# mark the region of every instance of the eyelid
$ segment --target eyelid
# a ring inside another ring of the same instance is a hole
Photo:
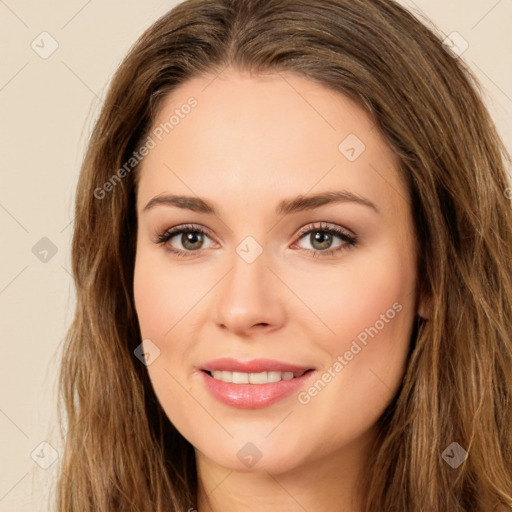
[[[356,234],[344,227],[335,224],[331,224],[324,222],[312,223],[307,224],[298,230],[297,234],[293,237],[299,238],[314,229],[340,231],[350,237],[357,238]],[[210,238],[215,239],[215,237],[210,229],[202,225],[190,223],[179,225],[166,229],[162,232],[157,232],[154,238],[155,243],[158,243],[159,237],[167,235],[169,233],[174,232],[178,235],[180,231],[196,231],[202,232],[210,237]]]
[[[299,230],[299,232],[295,236],[299,238],[305,234],[316,229],[320,231],[320,230],[340,232],[349,237],[353,238],[357,238],[356,234],[344,227],[333,223],[320,222],[318,223],[308,224]]]
[[[197,231],[203,233],[213,240],[216,237],[212,235],[212,231],[204,226],[197,224],[189,223],[174,226],[161,231],[156,232],[153,238],[154,243],[163,243],[163,238],[170,235],[171,238],[182,232],[190,231],[193,232]]]

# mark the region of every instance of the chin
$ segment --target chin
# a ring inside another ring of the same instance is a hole
[[[276,474],[288,472],[295,469],[304,462],[299,456],[297,450],[285,445],[284,443],[280,443],[280,448],[268,440],[265,442],[258,442],[230,440],[226,445],[217,445],[201,450],[196,449],[196,457],[197,451],[201,452],[201,456],[209,459],[216,464],[229,470],[244,473],[252,473],[267,472],[271,474]],[[300,448],[302,454],[304,449]]]

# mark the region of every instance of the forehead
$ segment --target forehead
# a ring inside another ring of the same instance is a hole
[[[372,120],[359,105],[348,97],[298,75],[285,73],[255,77],[230,70],[218,76],[197,77],[183,84],[169,95],[162,104],[150,134],[156,144],[142,162],[138,196],[139,210],[153,195],[172,191],[209,197],[222,194],[224,199],[237,198],[242,203],[257,198],[278,202],[284,196],[343,188],[380,200],[396,200],[396,194],[406,196],[398,168],[398,160],[384,141]]]

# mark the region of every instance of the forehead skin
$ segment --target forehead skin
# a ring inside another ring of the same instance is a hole
[[[266,204],[274,206],[283,197],[312,193],[333,189],[345,188],[368,198],[385,213],[394,214],[410,205],[402,176],[398,173],[398,159],[385,143],[369,116],[351,99],[297,75],[289,74],[251,77],[231,70],[218,77],[203,77],[190,80],[168,96],[155,121],[154,128],[164,126],[178,109],[193,95],[198,104],[167,132],[160,127],[161,140],[150,134],[157,144],[143,160],[138,191],[137,209],[139,214],[151,197],[176,186],[188,195],[209,196],[214,192],[221,198],[230,198],[227,205],[212,197],[222,214],[232,206],[237,220],[243,223],[254,214],[251,205],[257,206],[263,197]],[[351,146],[359,153],[363,143],[365,148],[356,160],[350,162]],[[267,212],[263,209],[258,212],[258,219],[268,222]],[[199,185],[200,190],[191,190],[191,184]]]

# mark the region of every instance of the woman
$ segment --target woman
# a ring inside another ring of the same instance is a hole
[[[144,33],[116,72],[91,139],[78,183],[73,248],[73,271],[77,289],[77,311],[66,342],[60,382],[69,425],[57,499],[58,510],[235,511],[239,510],[428,511],[512,511],[512,222],[505,165],[508,155],[477,92],[473,75],[439,38],[396,3],[379,0],[187,0],[169,12]]]

